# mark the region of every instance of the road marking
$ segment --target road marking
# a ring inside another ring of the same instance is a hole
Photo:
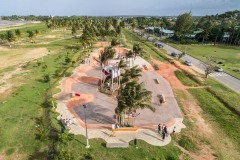
[[[223,72],[218,73],[220,72],[213,72],[215,73],[211,73],[210,76],[214,77],[225,76],[229,76],[229,75]]]

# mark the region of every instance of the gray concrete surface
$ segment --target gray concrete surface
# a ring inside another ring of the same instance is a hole
[[[153,105],[156,109],[155,113],[148,109],[138,110],[136,111],[141,114],[136,118],[134,125],[138,126],[150,125],[153,124],[166,123],[174,119],[175,118],[182,118],[182,115],[171,88],[171,87],[167,80],[166,80],[154,71],[149,71],[145,72],[142,72],[142,76],[139,79],[140,82],[143,82],[146,89],[152,92],[152,101]],[[160,104],[159,94],[164,94],[166,99],[166,103],[164,103]],[[159,84],[156,83],[155,79],[159,79]]]
[[[83,83],[77,83],[72,86],[72,90],[75,92],[78,92],[82,94],[88,94],[90,93],[95,96],[94,97],[93,101],[89,103],[87,103],[86,114],[87,122],[90,124],[112,124],[116,123],[116,121],[113,117],[115,113],[115,108],[117,107],[117,103],[116,99],[107,95],[103,94],[102,93],[98,91],[97,86],[95,86]],[[78,106],[74,108],[75,111],[82,120],[84,120],[84,110],[82,106]]]

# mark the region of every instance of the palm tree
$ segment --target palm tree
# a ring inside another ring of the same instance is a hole
[[[131,25],[132,29],[132,31],[135,29],[136,25],[136,21],[134,19]]]
[[[153,111],[154,113],[155,109],[154,107],[153,107],[151,102],[152,98],[152,92],[145,89],[142,82],[140,84],[136,81],[130,81],[132,82],[127,82],[124,88],[122,89],[121,89],[120,93],[117,98],[118,98],[118,109],[116,109],[117,113],[128,112],[128,116],[132,111],[134,111],[137,109],[142,109],[147,108]],[[129,121],[129,115],[128,117],[128,123]]]
[[[128,83],[126,82],[135,81],[139,79],[137,78],[141,76],[141,74],[140,74],[142,70],[137,66],[135,66],[131,68],[126,70],[125,73],[121,74],[122,77],[121,82],[121,86],[124,84]]]
[[[30,39],[32,43],[33,41],[33,37],[34,39],[35,33],[34,32],[29,30],[28,32],[27,30],[28,36]]]
[[[127,66],[126,62],[125,61],[121,59],[118,64],[118,72],[122,73],[121,72],[121,69],[124,68],[128,67]],[[119,86],[120,84],[120,78],[118,84]]]
[[[128,67],[130,67],[130,58],[132,58],[132,65],[134,65],[133,56],[134,58],[134,54],[130,49],[126,54],[126,62]],[[129,62],[128,60],[129,58]]]
[[[21,30],[17,29],[15,31],[15,35],[19,38],[20,38],[22,34]]]
[[[143,51],[143,50],[140,46],[139,44],[134,44],[133,46],[134,60],[138,54],[138,56],[141,56]]]
[[[103,81],[102,74],[102,70],[106,65],[109,59],[112,59],[114,57],[115,51],[112,47],[105,47],[103,51],[101,51],[98,58],[94,57],[95,60],[100,63],[101,71],[100,69],[101,75],[101,87],[102,85],[102,79]]]
[[[6,38],[9,43],[9,47],[11,47],[11,42],[15,41],[16,39],[15,34],[11,31],[10,30],[6,32]]]

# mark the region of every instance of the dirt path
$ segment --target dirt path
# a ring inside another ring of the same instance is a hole
[[[111,43],[109,42],[99,42],[95,44],[94,43],[94,47],[98,48],[102,47],[106,47],[111,45]]]
[[[127,40],[125,34],[121,33],[122,38],[125,43],[127,43]]]
[[[183,105],[185,111],[186,110],[187,111],[185,116],[189,118],[190,120],[194,122],[196,130],[195,132],[198,133],[203,133],[200,135],[207,139],[211,134],[212,136],[212,131],[210,127],[205,121],[202,116],[201,112],[202,112],[201,108],[198,106],[194,98],[193,97],[187,90],[189,87],[183,85],[178,79],[175,75],[174,71],[178,70],[180,68],[186,69],[185,67],[180,65],[181,64],[176,64],[180,67],[176,67],[175,65],[170,64],[166,64],[162,62],[155,59],[151,60],[156,64],[157,64],[160,69],[161,70],[157,71],[160,75],[167,79],[174,91],[179,90],[183,92],[188,98],[187,99],[180,99]],[[199,148],[199,153],[191,153],[182,148],[179,148],[186,154],[187,154],[193,159],[197,160],[206,159],[210,160],[216,158],[212,155],[213,151],[209,146],[204,145],[200,145]]]

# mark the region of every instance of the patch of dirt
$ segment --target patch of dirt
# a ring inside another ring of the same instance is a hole
[[[0,46],[0,51],[6,51],[10,50],[9,47],[4,46]]]
[[[121,33],[122,38],[125,43],[127,43],[127,40],[125,34]]]
[[[49,54],[47,48],[36,48],[34,49],[30,49],[32,50],[26,49],[21,50],[23,51],[18,51],[22,49],[11,49],[8,54],[3,54],[5,55],[0,56],[1,59],[0,64],[0,70],[6,67],[13,66],[26,63],[42,57],[48,54]]]
[[[55,35],[48,35],[46,36],[45,37],[45,38],[49,38],[49,39],[53,38],[57,38],[57,36]]]
[[[0,153],[0,160],[5,160],[6,158],[6,156],[5,155],[1,155]]]
[[[98,47],[96,48],[101,47],[106,47],[111,45],[111,43],[109,42],[96,42],[98,43],[94,44],[94,47]]]
[[[5,92],[7,90],[11,89],[11,87],[15,84],[13,84],[8,80],[10,79],[15,75],[21,74],[26,72],[27,71],[23,71],[21,67],[18,68],[13,71],[8,72],[3,75],[0,80],[0,94]]]
[[[153,59],[152,58],[152,62],[157,65],[158,65],[159,69],[160,68],[157,72],[166,79],[167,79],[170,84],[171,85],[173,89],[183,89],[184,91],[185,87],[180,81],[179,81],[175,75],[175,71],[179,69],[174,66],[175,65],[170,64],[166,64],[160,61]]]

